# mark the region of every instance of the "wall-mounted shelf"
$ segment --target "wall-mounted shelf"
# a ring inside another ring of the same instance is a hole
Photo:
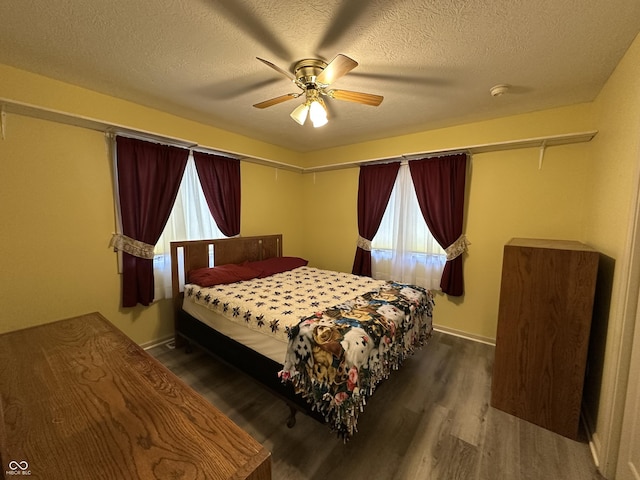
[[[587,142],[593,139],[597,131],[590,131],[513,140],[466,146],[462,145],[451,148],[404,154],[393,157],[352,161],[342,163],[306,168],[271,159],[251,156],[238,152],[223,151],[214,148],[201,145],[193,141],[163,135],[103,121],[83,116],[32,105],[8,99],[0,98],[1,121],[1,138],[5,138],[6,130],[6,112],[104,132],[136,137],[206,152],[230,156],[242,160],[300,173],[312,173],[356,167],[369,164],[388,162],[403,159],[409,160],[444,155],[459,152],[466,152],[472,154],[527,148],[540,148],[539,168],[541,168],[546,148],[553,146]]]
[[[305,173],[317,172],[345,168],[350,168],[355,166],[395,161],[401,159],[412,160],[464,152],[474,154],[528,148],[541,148],[541,153],[539,163],[541,168],[544,151],[547,147],[577,143],[587,142],[593,139],[597,133],[597,130],[582,132],[572,133],[505,141],[443,149],[432,150],[423,152],[403,154],[395,157],[355,161],[323,166],[304,168]]]

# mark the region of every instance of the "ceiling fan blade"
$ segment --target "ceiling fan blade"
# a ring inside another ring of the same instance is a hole
[[[338,54],[317,77],[317,82],[325,85],[329,85],[359,65],[356,61],[342,54]]]
[[[218,14],[225,16],[235,26],[252,38],[262,46],[266,48],[274,55],[280,58],[291,58],[291,53],[275,32],[271,31],[266,22],[256,13],[255,9],[243,5],[244,2],[239,2],[236,0],[213,0],[201,3],[209,3]]]
[[[291,99],[297,98],[301,95],[297,93],[291,93],[284,95],[273,98],[253,105],[254,107],[262,109],[265,108],[282,103]]]
[[[295,77],[292,73],[287,71],[268,61],[258,57],[256,57],[257,59],[278,72],[283,75],[287,77],[290,81],[295,81]]]
[[[382,101],[384,97],[379,95],[343,90],[337,90],[333,89],[326,92],[328,96],[335,99],[353,102],[371,106],[378,106]]]
[[[360,18],[369,10],[372,3],[375,3],[371,0],[361,0],[357,1],[343,1],[340,7],[334,14],[329,27],[325,32],[315,51],[322,50],[331,50],[334,46],[338,45],[340,40],[359,23]],[[370,25],[369,22],[363,25]],[[375,6],[379,9],[381,6]]]
[[[281,78],[271,77],[258,81],[253,81],[252,75],[245,78],[235,78],[202,88],[199,90],[209,98],[220,100],[226,100],[233,99],[254,91],[260,88],[266,87],[281,82]]]

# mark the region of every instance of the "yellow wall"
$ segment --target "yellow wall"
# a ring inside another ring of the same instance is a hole
[[[588,143],[546,148],[542,168],[538,169],[539,149],[535,148],[478,154],[473,156],[467,178],[466,233],[472,244],[465,259],[465,295],[460,298],[450,298],[438,293],[433,322],[439,327],[489,341],[495,340],[503,246],[512,237],[554,238],[584,241],[585,201],[590,168]],[[357,237],[357,212],[358,168],[304,174],[307,221],[305,228],[306,253],[314,265],[324,268],[351,272]],[[440,136],[432,135],[428,144],[445,148],[454,146],[449,139],[455,139],[458,146],[541,136],[550,125],[562,126],[562,133],[579,132],[593,129],[588,106],[579,106],[440,130]],[[332,158],[336,163],[354,161],[353,155],[361,150],[352,146],[333,150],[331,154],[317,158]],[[417,136],[410,136],[407,143],[416,149],[425,148],[424,144],[411,143]],[[399,155],[400,151],[387,149],[385,155]],[[476,132],[482,132],[484,142]]]
[[[466,214],[466,234],[472,244],[465,259],[465,296],[451,303],[441,296],[436,305],[436,315],[434,322],[447,328],[494,340],[496,331],[503,248],[504,244],[514,237],[569,239],[583,241],[584,199],[589,168],[588,163],[588,146],[584,144],[548,148],[545,154],[542,169],[538,168],[538,149],[531,149],[489,153],[473,156],[468,192],[468,206]]]
[[[0,303],[3,311],[0,331],[7,331],[99,310],[137,341],[146,341],[168,335],[170,305],[155,305],[148,309],[132,309],[125,313],[119,311],[120,280],[114,253],[108,247],[110,235],[114,230],[114,214],[111,169],[104,136],[97,132],[9,114],[6,119],[6,138],[0,141],[0,160],[2,164],[0,179],[0,256],[2,263],[0,282]]]
[[[306,167],[313,167],[338,164],[360,160],[383,159],[424,152],[448,150],[493,143],[588,131],[594,128],[591,113],[591,104],[581,104],[568,107],[495,119],[490,121],[472,123],[368,142],[307,153],[301,157],[301,164]]]
[[[115,228],[111,164],[105,136],[99,132],[18,115],[6,114],[5,140],[0,140],[0,157],[3,166],[0,178],[0,216],[3,220],[0,232],[0,256],[3,260],[0,281],[0,304],[3,310],[0,333],[98,310],[140,344],[167,337],[172,334],[172,316],[171,301],[160,301],[148,308],[120,309],[120,277],[117,272],[116,256],[107,244]],[[303,216],[303,204],[290,199],[302,196],[301,174],[244,162],[241,166],[242,190],[242,235],[284,233],[284,254],[302,256],[304,240],[299,221]]]
[[[502,250],[504,243],[514,236],[574,239],[587,242],[616,261],[608,328],[602,392],[592,410],[604,450],[615,441],[617,427],[612,419],[619,411],[620,395],[616,385],[623,334],[631,328],[623,317],[624,278],[628,233],[637,181],[640,138],[640,40],[636,40],[595,102],[310,153],[304,155],[46,78],[0,65],[0,97],[170,136],[192,140],[206,146],[307,167],[395,156],[403,154],[597,129],[599,133],[592,142],[547,148],[540,171],[537,148],[473,155],[468,178],[466,232],[472,244],[465,258],[466,294],[455,301],[438,294],[434,320],[439,326],[489,340],[495,337]],[[106,246],[114,227],[111,168],[103,135],[97,132],[8,113],[4,140],[0,140],[0,255],[2,259],[0,279],[1,332],[98,310],[140,344],[171,335],[171,302],[160,301],[148,308],[120,309],[120,282],[114,253]],[[357,235],[356,208],[358,168],[304,174],[242,162],[242,235],[283,232],[285,254],[303,256],[317,267],[351,271]]]
[[[301,225],[306,212],[302,200],[302,174],[286,170],[245,162],[241,162],[241,171],[242,186],[241,193],[241,232],[243,236],[283,233],[283,254],[290,256],[304,256],[304,249],[305,233]]]
[[[172,306],[169,300],[156,302],[149,308],[120,309],[120,278],[117,272],[116,256],[108,247],[110,236],[115,229],[110,160],[104,135],[99,132],[19,115],[6,113],[5,139],[0,141],[0,217],[3,221],[0,230],[0,302],[3,312],[0,322],[0,333],[98,310],[138,343],[147,343],[170,336],[172,332]],[[247,155],[278,159],[293,164],[298,156],[293,152],[161,112],[5,66],[0,65],[0,98],[99,120],[155,133],[189,140],[228,151],[241,151]],[[300,189],[299,174],[279,170],[277,180],[260,182],[260,178],[274,178],[266,167],[242,163],[242,234],[285,233],[285,254],[300,255],[303,248],[302,232],[289,214],[303,207],[290,201],[288,196]]]
[[[0,331],[99,309],[136,341],[146,342],[171,335],[171,309],[167,302],[159,302],[151,308],[119,309],[119,280],[115,268],[115,255],[105,246],[114,227],[109,160],[102,134],[88,130],[8,113],[5,141],[0,142],[1,157],[21,160],[8,162],[3,181],[2,214],[13,220],[10,228],[3,229],[3,247],[22,260],[5,271],[52,271],[56,277],[40,280],[47,296],[57,299],[58,309],[52,308],[53,301],[41,302],[25,317],[24,310],[30,296],[11,282],[15,275],[2,275],[3,295],[17,294],[18,301],[9,306]],[[513,236],[532,236],[584,240],[583,198],[587,195],[586,181],[589,144],[547,148],[543,169],[538,171],[538,149],[528,149],[474,155],[468,178],[468,204],[466,232],[473,246],[465,260],[466,296],[451,300],[441,295],[437,300],[435,324],[491,341],[495,336],[502,245]],[[5,98],[195,141],[222,149],[246,148],[251,155],[305,165],[360,160],[364,152],[371,157],[392,156],[404,153],[589,130],[593,129],[589,105],[582,105],[460,126],[304,155],[300,155],[249,139],[240,146],[242,138],[194,122],[0,65],[0,88]],[[358,168],[304,174],[247,162],[242,162],[242,235],[284,233],[284,254],[308,257],[313,266],[350,272],[357,238],[356,208]],[[103,275],[85,273],[95,279],[101,287],[88,287],[88,279],[67,266],[73,251],[87,259],[82,265],[105,262]],[[72,239],[94,235],[79,248],[68,239],[43,258],[34,256],[31,241],[51,246],[67,235]],[[40,201],[48,193],[51,198],[45,202],[61,221],[34,227],[42,233],[36,239],[31,219],[41,217]],[[94,213],[78,222],[71,207],[85,187],[99,193],[81,198],[81,206]],[[39,180],[37,198],[21,197],[15,193],[27,186],[32,171]],[[79,283],[78,303],[67,285],[73,285]],[[26,243],[18,232],[33,232]],[[36,156],[31,153],[34,148],[41,150]]]
[[[594,354],[591,359],[593,373],[587,379],[586,412],[595,429],[594,443],[600,455],[603,470],[607,476],[612,476],[615,463],[615,445],[619,440],[625,389],[629,368],[631,341],[636,319],[635,305],[639,278],[630,269],[631,235],[638,184],[640,159],[640,38],[637,37],[612,75],[594,103],[594,112],[599,133],[591,147],[593,170],[588,188],[589,194],[586,198],[588,211],[585,226],[588,241],[614,263],[609,317],[599,318],[592,331],[596,338]]]
[[[305,215],[303,224],[305,232],[305,255],[310,261],[310,265],[321,268],[347,272],[351,272],[355,253],[355,247],[358,236],[357,219],[357,193],[359,169],[354,167],[348,169],[314,173],[308,173],[303,175]]]
[[[22,104],[33,105],[53,111],[60,111],[85,118],[98,120],[107,123],[194,142],[204,147],[211,147],[223,151],[261,158],[276,159],[287,164],[297,164],[299,156],[295,152],[272,145],[163,112],[37,75],[0,64],[0,99],[8,99]]]

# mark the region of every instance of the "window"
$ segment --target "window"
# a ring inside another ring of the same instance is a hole
[[[391,280],[419,285],[431,289],[440,289],[440,282],[446,259],[446,254],[430,233],[419,207],[408,164],[404,162],[400,167],[389,203],[386,209],[379,229],[372,242],[372,277],[379,279]]]
[[[192,153],[190,153],[182,180],[174,206],[166,226],[155,248],[154,265],[155,299],[171,298],[171,275],[170,242],[180,240],[192,240],[226,238],[218,228],[210,212],[199,181]]]

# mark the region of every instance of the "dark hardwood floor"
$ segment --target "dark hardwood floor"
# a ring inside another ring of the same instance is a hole
[[[285,425],[289,412],[288,407],[249,378],[232,370],[199,350],[189,354],[163,346],[154,347],[148,351],[272,452],[273,480],[322,480],[331,478],[409,480],[418,479],[441,480],[467,479],[482,480],[602,480],[595,467],[586,441],[576,442],[490,407],[491,377],[494,347],[435,331],[429,344],[410,358],[379,387],[360,417],[356,434],[346,445],[325,426],[300,413],[292,430]]]

